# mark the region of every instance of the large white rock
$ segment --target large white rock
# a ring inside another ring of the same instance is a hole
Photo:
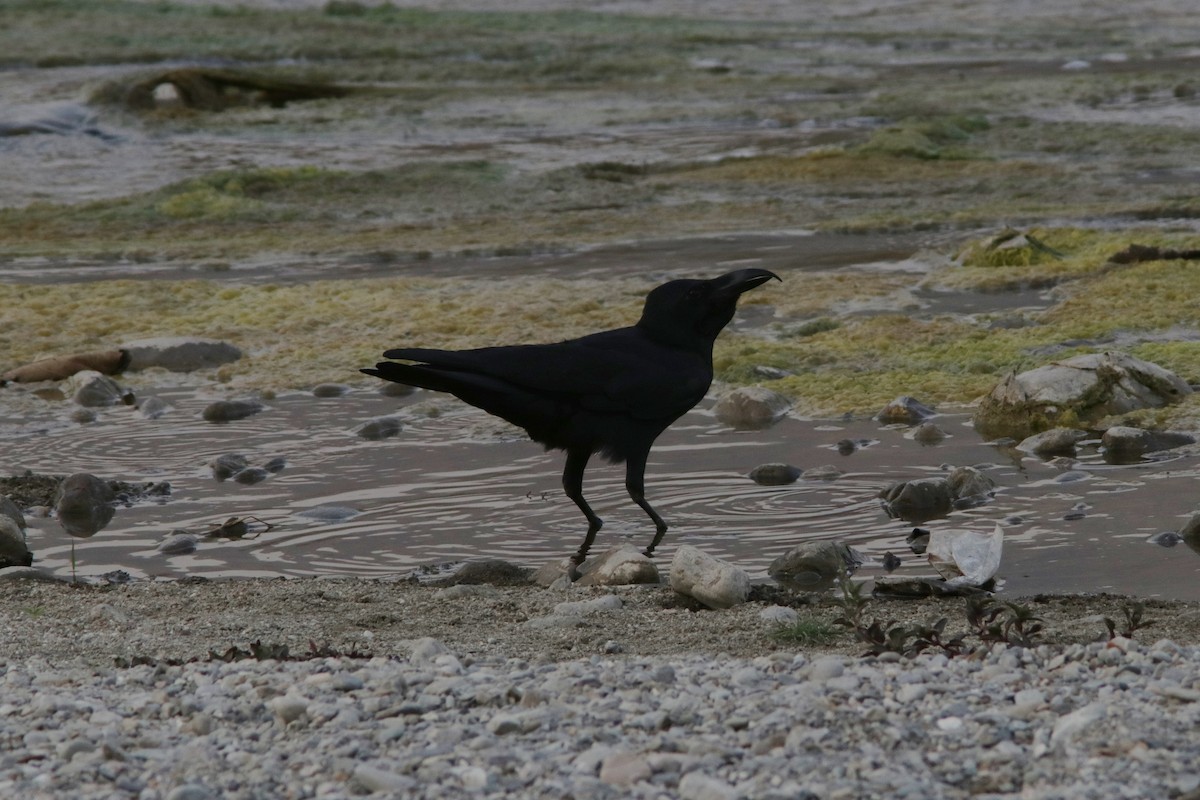
[[[1117,351],[1081,355],[1058,361],[1021,373],[1010,373],[981,402],[975,419],[977,427],[986,431],[1031,431],[1066,422],[1071,424],[1095,422],[1107,416],[1123,414],[1143,408],[1157,408],[1179,400],[1191,393],[1191,388],[1182,378],[1157,365]]]
[[[711,608],[718,609],[728,608],[746,602],[749,597],[751,585],[748,574],[734,565],[708,555],[693,546],[683,545],[677,549],[671,564],[670,575],[670,584],[673,590],[693,598]]]
[[[654,562],[641,551],[631,545],[624,545],[606,552],[597,558],[585,561],[580,568],[580,576],[577,582],[579,586],[596,585],[607,586],[641,584],[658,584],[661,579],[658,569]]]

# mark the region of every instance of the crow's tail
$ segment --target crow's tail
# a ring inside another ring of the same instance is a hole
[[[360,372],[394,382],[431,390],[453,393],[463,385],[463,375],[424,366],[385,361],[377,363],[374,368],[363,368]]]

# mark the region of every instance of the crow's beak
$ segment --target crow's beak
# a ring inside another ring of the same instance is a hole
[[[712,280],[719,292],[733,296],[737,296],[761,285],[772,279],[782,281],[776,274],[767,270],[754,268],[748,268],[728,273]]]

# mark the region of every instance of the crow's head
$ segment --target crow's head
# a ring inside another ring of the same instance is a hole
[[[648,294],[638,327],[656,341],[685,349],[709,352],[714,341],[721,331],[733,318],[738,300],[743,293],[772,279],[781,280],[778,276],[767,270],[751,268],[736,271],[708,280],[674,280],[657,287]]]

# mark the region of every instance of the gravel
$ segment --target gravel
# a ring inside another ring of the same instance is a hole
[[[702,611],[664,587],[551,591],[525,587],[458,586],[448,590],[402,583],[315,579],[74,587],[26,580],[0,581],[4,639],[0,644],[0,798],[331,798],[367,795],[406,797],[652,798],[1091,798],[1200,797],[1200,653],[1196,605],[1145,601],[1150,626],[1109,641],[1102,617],[1121,618],[1128,599],[1106,596],[1027,599],[1047,623],[1046,643],[1029,649],[982,645],[972,656],[860,657],[861,646],[844,633],[816,648],[781,643],[770,635],[789,614],[765,612],[777,605],[758,601],[725,611]],[[873,607],[883,617],[918,621],[941,615],[961,623],[961,600],[930,600]],[[792,601],[789,608],[802,620],[831,620],[836,608]]]

